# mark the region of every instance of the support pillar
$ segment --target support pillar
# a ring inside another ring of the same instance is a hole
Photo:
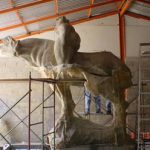
[[[120,56],[123,63],[125,63],[126,53],[126,44],[125,29],[125,17],[120,15],[119,13],[119,31],[120,45]]]

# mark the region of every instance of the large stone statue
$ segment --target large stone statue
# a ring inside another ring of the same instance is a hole
[[[72,60],[72,64],[69,68],[68,66],[61,68],[61,65],[57,66],[57,61],[54,56],[54,41],[49,40],[39,39],[32,38],[19,41],[15,41],[13,38],[9,37],[4,39],[4,43],[0,50],[0,54],[3,55],[15,56],[23,58],[33,66],[37,68],[47,77],[57,79],[86,79],[85,86],[90,91],[95,95],[99,95],[100,94],[110,99],[114,106],[114,111],[113,113],[114,119],[113,123],[109,126],[105,127],[95,124],[87,120],[80,118],[74,116],[74,110],[75,104],[72,98],[72,95],[70,89],[70,85],[75,83],[66,83],[58,82],[56,88],[57,86],[57,93],[60,99],[62,104],[61,115],[59,119],[56,124],[56,133],[55,135],[56,147],[59,148],[75,145],[83,144],[106,143],[112,143],[116,144],[125,145],[129,142],[128,137],[126,133],[126,111],[128,104],[125,100],[123,91],[131,85],[131,73],[127,66],[121,62],[119,58],[118,58],[110,52],[102,51],[104,52],[90,53],[86,53],[76,52],[73,56]],[[52,146],[54,136],[50,134],[49,139],[51,146]]]

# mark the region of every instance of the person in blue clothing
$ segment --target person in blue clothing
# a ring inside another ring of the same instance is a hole
[[[90,91],[85,91],[85,113],[86,115],[90,114],[90,107],[92,95],[91,95]],[[102,113],[101,108],[101,99],[99,95],[97,96],[92,97],[94,98],[95,104],[96,113]],[[111,114],[112,112],[111,113],[111,108],[112,108],[110,100],[107,99],[106,102],[106,114]]]
[[[85,91],[85,114],[90,114],[90,107],[92,95],[91,95],[90,91]],[[95,103],[96,113],[101,113],[101,101],[100,96],[94,96]]]
[[[107,99],[106,102],[106,113],[108,114],[112,114],[111,107],[112,109],[112,105],[110,101],[110,100]]]

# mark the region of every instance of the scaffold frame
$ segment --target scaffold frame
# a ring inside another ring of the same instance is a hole
[[[143,83],[147,83],[150,82],[150,79],[148,80],[143,79],[142,73],[143,73],[144,66],[141,65],[143,65],[142,62],[144,58],[150,58],[150,48],[148,51],[143,50],[143,47],[148,46],[150,47],[150,43],[140,43],[139,48],[139,55],[138,72],[138,105],[137,105],[138,107],[137,112],[138,110],[137,115],[137,150],[141,150],[145,149],[145,144],[142,143],[145,143],[144,140],[145,137],[142,137],[144,132],[142,131],[142,127],[143,121],[150,121],[150,118],[146,118],[146,120],[143,119],[145,119],[144,116],[144,108],[150,108],[150,105],[148,105],[144,104],[144,100],[143,96],[145,95],[149,95],[150,93],[150,92],[145,92],[143,89]]]
[[[28,82],[29,86],[29,88],[27,92],[11,107],[9,107],[0,97],[0,101],[9,109],[1,116],[0,115],[0,119],[4,117],[5,115],[11,111],[20,121],[19,123],[18,123],[9,130],[5,135],[1,135],[6,142],[8,143],[9,147],[15,148],[15,145],[18,149],[19,145],[11,144],[5,137],[15,130],[22,122],[28,129],[28,145],[24,146],[25,147],[29,149],[29,150],[32,149],[31,138],[31,132],[42,142],[41,146],[37,146],[43,149],[45,149],[47,146],[44,141],[44,137],[48,135],[53,133],[54,135],[54,143],[53,150],[55,150],[55,123],[56,119],[55,112],[56,94],[56,84],[62,82],[60,83],[73,82],[85,82],[85,80],[83,79],[59,79],[43,78],[32,78],[30,72],[29,77],[30,78],[14,79],[0,79],[0,82]],[[31,86],[33,81],[36,82],[40,82],[43,84],[42,87],[42,102],[39,104],[32,110],[31,109],[32,97],[31,99],[32,92],[32,88]],[[48,133],[44,133],[44,109],[46,108],[53,108],[54,114],[53,118],[54,118],[53,124],[54,132]],[[19,117],[12,109],[26,97],[28,96],[28,115],[27,115],[23,118]],[[32,124],[31,123],[31,114],[41,106],[42,105],[42,120],[43,121]],[[45,98],[44,91],[44,83],[53,84],[53,89],[52,93]],[[38,124],[43,124],[42,127],[42,140],[31,128],[31,126],[37,125]],[[51,106],[46,106],[45,107],[44,102],[48,100],[53,94],[53,99],[54,103],[53,107]],[[28,123],[27,125],[24,121],[28,118]],[[21,144],[20,145],[21,147]]]
[[[15,144],[11,144],[7,139],[6,136],[10,134],[12,132],[22,123],[28,128],[28,144],[27,148],[30,150],[32,148],[31,143],[31,132],[42,142],[41,146],[38,145],[38,147],[41,147],[43,149],[45,149],[46,145],[44,141],[44,136],[48,135],[49,133],[44,134],[44,109],[47,108],[53,108],[54,114],[53,118],[54,122],[53,124],[54,132],[54,138],[55,136],[55,83],[57,82],[52,79],[46,78],[31,78],[31,74],[30,72],[29,79],[2,79],[1,82],[13,82],[17,81],[22,82],[26,81],[29,82],[29,89],[15,104],[10,107],[0,98],[0,100],[8,109],[5,113],[0,116],[0,120],[1,119],[7,114],[11,111],[20,121],[19,123],[18,123],[8,131],[5,135],[1,134],[0,134],[2,138],[6,141],[9,146],[15,148]],[[31,87],[32,81],[42,82],[43,83],[42,90],[42,102],[36,106],[32,111],[31,109],[31,101],[32,103],[31,97],[32,89]],[[41,123],[43,123],[42,128],[42,140],[31,128],[31,126],[39,124],[39,123],[37,123],[31,124],[31,114],[41,106],[42,104],[42,121]],[[27,115],[22,119],[12,109],[27,96],[28,96],[28,102],[29,102],[28,106],[29,112],[28,110],[28,115]],[[44,84],[45,82],[53,84],[54,87],[54,91],[48,96],[45,99],[44,92]],[[44,106],[44,102],[49,99],[53,94],[54,96],[53,100],[54,102],[54,106],[52,107],[47,106],[49,107]],[[28,118],[28,124],[27,124],[23,121]],[[54,139],[54,150],[55,150],[55,137]],[[18,148],[18,145],[17,146]]]

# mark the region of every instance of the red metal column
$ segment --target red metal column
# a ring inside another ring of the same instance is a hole
[[[119,31],[120,45],[120,56],[123,63],[125,63],[126,53],[126,44],[125,29],[125,17],[124,16],[120,16],[120,13],[119,16]]]
[[[125,19],[124,15],[135,0],[123,0],[119,8],[119,29],[120,45],[120,54],[122,62],[125,63],[126,51],[126,44],[125,29]]]
[[[124,14],[122,17],[119,13],[119,31],[120,45],[120,57],[122,62],[125,63],[126,55],[126,43],[125,28],[125,19]],[[127,98],[127,90],[123,90],[120,92],[123,92],[124,97],[125,101]]]

